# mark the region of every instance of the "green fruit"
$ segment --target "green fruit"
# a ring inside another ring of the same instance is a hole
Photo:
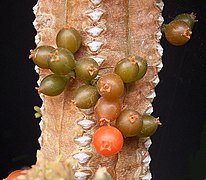
[[[138,76],[139,71],[139,67],[136,60],[135,56],[129,58],[125,58],[121,60],[117,63],[115,67],[114,72],[119,75],[124,83],[128,83],[136,81],[136,77]]]
[[[74,53],[80,48],[81,42],[81,37],[79,33],[76,29],[67,27],[63,28],[58,32],[56,39],[56,43],[58,47],[66,48],[67,49],[73,53]]]
[[[56,96],[62,93],[64,90],[67,83],[67,81],[63,77],[53,74],[47,76],[41,81],[40,86],[41,87],[37,88],[39,93],[42,93],[49,96]]]
[[[172,21],[168,24],[164,26],[164,30],[165,36],[168,42],[173,45],[178,46],[183,45],[188,42],[191,37],[192,32],[190,26],[189,28],[188,24],[183,21],[177,20],[173,20],[175,21]]]
[[[186,13],[182,13],[182,14],[177,15],[174,20],[179,20],[183,21],[188,24],[188,25],[192,30],[194,26],[194,25],[197,20],[195,20],[196,16],[192,13],[190,14]]]
[[[36,65],[41,68],[45,69],[49,69],[48,62],[47,63],[48,56],[53,49],[54,51],[54,48],[50,46],[40,46],[35,49],[33,50],[30,50],[30,54],[29,58],[31,58]]]
[[[143,124],[142,118],[138,112],[130,109],[126,109],[122,111],[116,121],[116,128],[120,130],[124,137],[130,137],[137,136],[140,132],[142,128]]]
[[[48,60],[48,63],[50,70],[54,73],[58,75],[66,75],[72,71],[75,67],[75,62],[73,54],[68,50],[64,48],[58,48],[54,50],[50,53]]]
[[[96,77],[99,71],[99,66],[96,61],[91,58],[82,58],[78,60],[76,64],[75,71],[77,77],[78,77],[82,80],[86,82],[89,82]]]
[[[135,56],[136,58],[137,63],[139,67],[139,71],[137,77],[136,75],[136,80],[141,80],[139,79],[143,78],[147,71],[147,62],[144,58],[137,56]]]
[[[138,137],[148,137],[154,134],[156,131],[158,127],[158,125],[162,125],[161,124],[158,118],[156,118],[150,115],[143,115],[142,118],[143,122],[143,126],[142,129],[138,135]]]
[[[96,105],[96,101],[97,102],[99,98],[99,94],[96,87],[89,85],[84,85],[80,87],[74,92],[74,102],[77,107],[83,109],[87,109],[92,107]]]

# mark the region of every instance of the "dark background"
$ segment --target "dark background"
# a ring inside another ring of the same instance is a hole
[[[159,116],[163,124],[152,138],[153,144],[150,149],[150,153],[152,157],[151,168],[154,180],[176,180],[180,179],[191,180],[203,180],[206,176],[206,119],[205,102],[206,84],[206,45],[204,41],[206,40],[206,4],[204,0],[165,0],[165,5],[163,13],[166,24],[170,21],[178,14],[184,12],[196,12],[198,21],[193,31],[193,36],[189,43],[180,47],[169,45],[163,37],[161,43],[164,49],[163,62],[164,66],[162,70],[159,74],[161,80],[156,89],[157,96],[154,101],[154,115]],[[41,101],[34,88],[38,77],[34,70],[34,66],[32,62],[28,60],[29,50],[35,47],[34,38],[36,33],[32,23],[35,17],[32,12],[32,7],[36,4],[36,0],[7,0],[5,1],[0,1],[0,15],[1,19],[0,24],[1,29],[0,40],[0,84],[1,82],[0,94],[0,179],[8,175],[11,171],[31,165],[35,163],[36,150],[39,146],[37,140],[40,135],[39,125],[38,127],[39,120],[34,118],[33,106],[37,105],[41,106]]]

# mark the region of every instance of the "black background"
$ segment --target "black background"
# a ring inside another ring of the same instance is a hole
[[[180,47],[169,45],[163,37],[161,43],[164,49],[163,62],[164,66],[162,70],[159,74],[161,80],[156,89],[157,96],[154,101],[154,115],[159,116],[163,124],[152,138],[153,144],[150,149],[150,153],[152,157],[151,168],[154,180],[174,180],[178,179],[193,180],[203,180],[206,176],[206,124],[205,120],[206,114],[205,108],[206,78],[206,45],[204,41],[206,40],[206,4],[204,0],[165,0],[165,5],[163,15],[166,24],[170,21],[178,14],[184,12],[196,12],[198,21],[193,31],[193,36],[189,43]],[[32,12],[32,7],[36,4],[36,0],[23,0],[17,1],[11,0],[1,1],[0,2],[0,25],[1,29],[0,40],[0,84],[1,82],[0,94],[0,178],[5,177],[11,171],[31,165],[35,163],[35,158],[36,150],[39,146],[37,140],[40,135],[39,125],[38,127],[39,120],[34,118],[33,106],[37,105],[41,106],[41,101],[34,88],[38,77],[34,70],[34,66],[32,62],[28,60],[29,50],[35,47],[34,38],[36,32],[32,24],[35,17]]]

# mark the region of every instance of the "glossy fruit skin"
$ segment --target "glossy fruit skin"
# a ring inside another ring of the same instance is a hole
[[[158,127],[159,124],[160,126],[160,123],[158,119],[150,115],[143,115],[142,118],[143,122],[143,126],[142,129],[138,135],[138,137],[148,137],[153,135],[156,131]]]
[[[115,67],[114,72],[119,75],[124,83],[128,83],[136,81],[136,78],[139,72],[139,67],[136,60],[135,61],[135,57],[133,57],[134,59],[134,61],[130,60],[130,58],[125,58],[121,60],[117,63]]]
[[[193,29],[195,22],[195,17],[196,19],[195,15],[186,13],[184,13],[177,15],[175,18],[175,20],[179,20],[183,21],[188,24],[188,26],[192,29]]]
[[[49,69],[48,62],[47,63],[48,55],[51,54],[49,53],[55,49],[51,46],[41,46],[37,47],[35,50],[31,50],[30,58],[32,58],[33,62],[39,67],[45,69]]]
[[[124,90],[124,84],[122,80],[119,75],[118,75],[114,73],[109,73],[102,76],[101,77],[97,82],[97,85],[99,93],[101,96],[109,100],[113,100],[118,98],[123,94]]]
[[[54,74],[53,74],[46,76],[41,82],[41,84],[40,82],[39,92],[44,94],[48,96],[56,96],[62,93],[64,90],[67,83],[67,82],[64,78]]]
[[[93,144],[98,153],[105,156],[111,156],[117,154],[121,149],[123,145],[123,137],[120,131],[117,129],[111,126],[102,126],[94,133],[93,140]]]
[[[80,87],[74,92],[74,99],[75,105],[79,108],[83,109],[87,109],[92,107],[95,106],[98,100],[100,95],[99,94],[96,87],[91,85],[84,85]]]
[[[85,57],[80,59],[79,59],[76,64],[75,71],[77,77],[86,82],[89,82],[96,77],[99,71],[99,66],[97,62],[91,58]]]
[[[11,172],[6,179],[7,180],[16,180],[16,176],[17,177],[21,175],[26,175],[27,174],[27,170],[16,170],[12,172]]]
[[[136,75],[136,80],[139,80],[143,78],[147,71],[147,67],[148,67],[146,59],[143,58],[138,56],[135,56],[136,58],[137,63],[139,67],[139,71],[137,77]]]
[[[50,57],[49,55],[48,61],[49,69],[54,73],[58,75],[66,75],[72,71],[75,67],[75,62],[73,54],[68,50],[64,48],[58,48],[52,51]]]
[[[138,112],[130,109],[126,109],[122,111],[116,121],[116,128],[120,130],[124,137],[130,137],[137,136],[140,132],[142,129],[143,123],[142,118]]]
[[[164,29],[165,35],[165,36],[168,42],[173,45],[178,46],[183,45],[188,42],[191,36],[192,32],[190,27],[185,22],[178,20],[173,20],[175,21],[171,21],[169,24],[165,25],[165,31]]]
[[[98,101],[95,107],[95,114],[98,119],[103,122],[109,120],[110,122],[116,120],[119,115],[121,111],[121,104],[119,99],[116,99],[112,101],[110,101],[102,97],[98,100]]]
[[[76,29],[67,27],[63,28],[58,32],[56,39],[56,43],[58,47],[66,48],[67,49],[73,53],[74,53],[80,48],[81,42],[81,37],[79,33]]]

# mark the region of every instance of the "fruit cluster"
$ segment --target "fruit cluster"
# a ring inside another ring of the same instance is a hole
[[[162,32],[164,33],[166,38],[169,43],[176,46],[180,46],[185,44],[186,43],[190,40],[192,34],[192,30],[194,26],[194,25],[197,20],[195,20],[196,16],[192,13],[191,14],[185,13],[183,13],[176,16],[175,19],[168,24],[163,24],[162,28]]]
[[[58,32],[56,39],[57,48],[56,48],[49,46],[40,46],[35,49],[30,51],[30,56],[29,56],[38,67],[45,69],[49,69],[55,74],[51,74],[45,77],[41,82],[40,87],[37,88],[38,92],[50,96],[55,96],[61,94],[64,90],[67,84],[73,76],[74,72],[75,65],[75,61],[73,53],[74,53],[80,48],[81,42],[81,37],[77,30],[73,28],[71,28],[65,27]]]
[[[57,48],[49,46],[38,46],[35,50],[31,50],[30,58],[32,58],[35,64],[41,68],[49,69],[54,73],[45,77],[41,82],[39,87],[37,88],[39,93],[42,93],[48,96],[55,96],[62,93],[70,79],[75,77],[84,82],[85,83],[74,91],[73,102],[79,109],[89,109],[94,107],[94,112],[101,127],[94,133],[93,142],[94,146],[99,153],[105,156],[110,156],[119,152],[123,145],[124,137],[134,137],[132,136],[146,137],[151,136],[156,130],[160,123],[159,120],[150,115],[141,115],[133,109],[123,108],[122,100],[125,95],[125,84],[134,82],[143,78],[147,71],[147,63],[145,59],[138,56],[133,56],[122,59],[114,66],[114,72],[110,73],[104,74],[98,78],[99,71],[101,68],[94,59],[87,57],[82,57],[76,61],[74,55],[75,52],[80,48],[81,42],[81,35],[73,28],[63,28],[58,33],[56,39]],[[35,108],[37,112],[36,116],[40,117],[41,115],[39,109]],[[111,127],[111,123],[115,124]]]

